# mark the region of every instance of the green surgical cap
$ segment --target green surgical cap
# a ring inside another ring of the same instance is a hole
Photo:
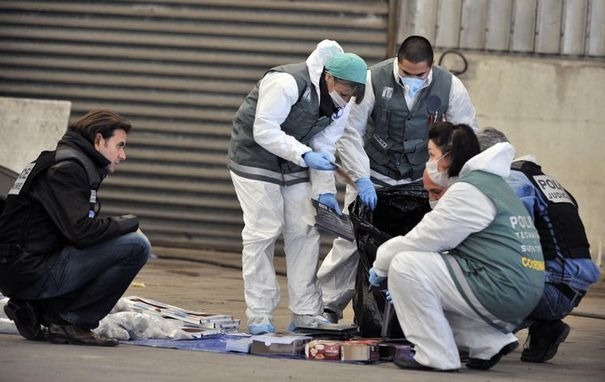
[[[357,55],[352,53],[338,53],[327,61],[325,67],[328,73],[337,78],[344,80],[362,84],[366,84],[366,79],[367,65],[364,60]]]

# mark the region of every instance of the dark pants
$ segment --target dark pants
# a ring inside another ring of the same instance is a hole
[[[579,301],[580,295],[577,296],[571,299],[550,283],[545,283],[544,291],[542,297],[532,312],[516,330],[520,330],[546,321],[554,321],[563,319],[565,317],[572,311]]]
[[[100,320],[108,314],[146,262],[150,253],[150,244],[146,236],[138,232],[134,232],[85,249],[78,249],[74,247],[67,247],[57,254],[46,276],[20,296],[15,296],[32,302],[41,311],[44,323],[70,323],[88,329],[96,328]]]

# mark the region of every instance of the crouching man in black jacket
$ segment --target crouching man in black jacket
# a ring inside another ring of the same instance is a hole
[[[8,194],[5,208],[0,218],[0,291],[11,298],[5,307],[6,315],[14,321],[21,336],[31,340],[48,340],[52,342],[107,346],[116,346],[118,340],[96,336],[91,330],[97,327],[100,320],[107,315],[145,263],[150,253],[150,243],[138,228],[138,220],[135,216],[99,217],[100,204],[95,194],[106,174],[114,171],[119,162],[126,159],[124,148],[131,123],[122,117],[110,111],[99,110],[90,112],[70,125],[67,132],[60,140],[55,151],[43,151],[36,160],[25,167]]]

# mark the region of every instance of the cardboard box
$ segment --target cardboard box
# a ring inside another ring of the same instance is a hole
[[[363,340],[351,340],[343,342],[341,346],[341,361],[364,361],[368,362],[380,360],[379,344],[379,340],[371,339],[365,339]]]
[[[324,340],[314,340],[307,343],[305,347],[305,358],[312,360],[335,360],[337,361],[341,359],[341,349],[342,341]]]
[[[287,335],[258,335],[256,336],[252,336],[252,341],[250,349],[250,354],[269,355],[304,355],[305,347],[306,343],[312,340],[312,337],[307,336]]]

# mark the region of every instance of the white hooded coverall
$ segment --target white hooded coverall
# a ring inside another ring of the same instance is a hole
[[[373,267],[379,276],[388,277],[388,286],[400,325],[408,340],[415,345],[415,360],[425,366],[445,370],[460,369],[459,348],[469,351],[469,358],[489,359],[510,343],[518,341],[512,333],[504,333],[485,322],[465,300],[459,291],[440,253],[456,247],[471,234],[482,230],[489,226],[496,216],[496,209],[492,201],[474,186],[464,182],[457,182],[449,187],[434,209],[425,215],[419,224],[407,234],[389,240],[379,247]],[[461,171],[460,176],[474,170],[482,170],[505,178],[510,172],[510,165],[514,155],[514,148],[509,143],[500,143],[468,160]]]
[[[248,324],[264,324],[272,321],[272,312],[280,302],[280,292],[273,263],[275,241],[283,234],[288,275],[289,309],[296,315],[317,315],[322,313],[321,293],[316,277],[319,249],[319,233],[315,227],[313,208],[310,199],[324,193],[336,193],[333,172],[310,169],[310,183],[302,183],[286,186],[242,177],[231,171],[231,176],[239,202],[243,211],[244,227],[242,234],[243,243],[242,264]],[[282,131],[280,126],[286,119],[293,105],[298,101],[299,92],[295,78],[288,73],[270,72],[260,82],[253,132],[256,143],[275,155],[303,167],[307,167],[302,157],[303,153],[313,150],[334,154],[336,142],[342,134],[345,122],[353,102],[349,102],[338,119],[312,138],[309,147]],[[344,51],[335,41],[323,40],[306,60],[311,80],[320,99],[319,80],[326,62],[335,54]]]

